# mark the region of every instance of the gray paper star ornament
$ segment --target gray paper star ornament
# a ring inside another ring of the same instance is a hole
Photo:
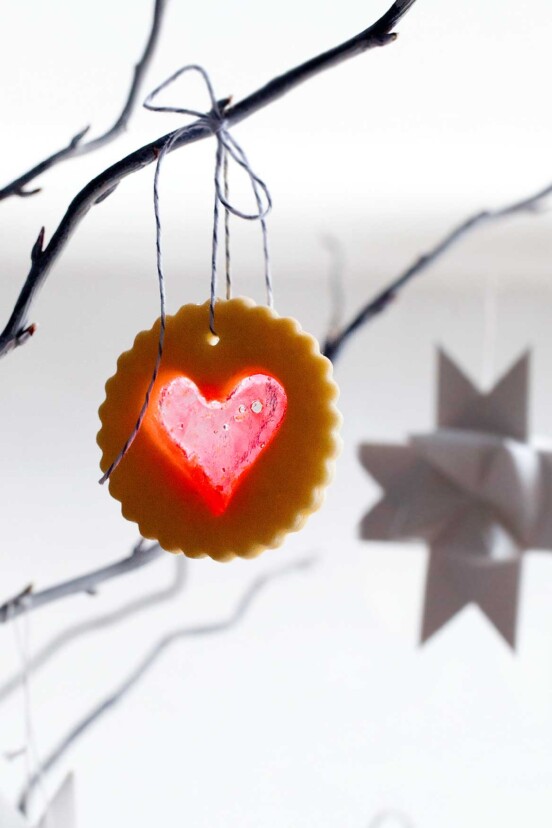
[[[442,349],[438,355],[437,429],[429,434],[411,436],[407,445],[361,444],[359,461],[385,492],[382,498],[364,517],[359,528],[362,539],[385,541],[417,539],[426,540],[430,552],[421,638],[424,642],[468,604],[475,603],[513,648],[515,640],[522,553],[528,549],[552,549],[552,454],[536,450],[528,441],[528,400],[530,355],[524,354],[487,394],[481,392]]]
[[[49,804],[46,812],[36,828],[76,828],[76,811],[75,802],[74,779],[73,774],[69,774]]]
[[[76,828],[76,820],[74,786],[74,775],[69,774],[53,798],[49,803],[44,814],[35,828]],[[13,806],[0,795],[0,828],[31,828],[31,823]]]

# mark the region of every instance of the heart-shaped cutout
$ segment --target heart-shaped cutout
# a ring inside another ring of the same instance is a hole
[[[178,451],[178,464],[189,481],[206,502],[213,514],[223,514],[239,484],[277,434],[286,413],[287,397],[283,387],[274,377],[258,373],[240,380],[225,400],[213,398],[207,400],[193,381],[184,376],[176,378],[162,388],[159,398],[159,420],[164,430]]]

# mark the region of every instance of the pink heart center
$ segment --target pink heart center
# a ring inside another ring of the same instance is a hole
[[[178,377],[166,385],[161,391],[159,399],[159,419],[170,440],[179,450],[178,464],[196,490],[200,493],[215,514],[220,514],[225,511],[238,485],[262,453],[273,440],[285,416],[287,405],[287,396],[281,384],[273,377],[263,374],[255,374],[240,381],[225,400],[206,399],[194,382],[185,377]]]

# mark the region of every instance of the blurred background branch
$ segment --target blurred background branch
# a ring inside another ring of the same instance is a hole
[[[166,554],[157,542],[147,545],[144,539],[140,539],[134,547],[130,555],[120,561],[87,574],[67,581],[39,592],[34,592],[30,585],[18,595],[6,601],[0,608],[0,623],[5,623],[12,620],[22,614],[30,612],[48,604],[78,593],[87,593],[93,596],[100,584],[140,568],[149,564]]]
[[[247,588],[232,613],[225,619],[205,624],[177,629],[164,635],[148,652],[138,665],[116,689],[97,705],[63,737],[43,761],[29,780],[19,800],[19,809],[25,813],[28,807],[30,797],[44,775],[48,773],[80,738],[110,710],[127,696],[166,651],[175,644],[185,639],[221,633],[230,630],[242,620],[260,593],[272,582],[278,578],[296,572],[305,571],[315,563],[316,558],[311,557],[302,559],[258,578]]]
[[[155,0],[153,18],[149,35],[143,54],[134,68],[133,76],[129,91],[122,110],[114,124],[103,134],[83,144],[83,139],[89,130],[89,126],[77,133],[70,141],[67,146],[51,155],[8,184],[0,190],[0,201],[12,196],[27,197],[40,192],[41,188],[25,189],[27,185],[40,175],[61,162],[90,153],[102,147],[117,138],[126,128],[131,115],[136,106],[146,73],[150,65],[158,43],[163,18],[168,0]]]
[[[544,200],[552,194],[552,185],[550,184],[520,201],[516,201],[496,210],[485,210],[472,215],[451,231],[433,248],[427,253],[421,256],[400,275],[366,304],[347,325],[334,335],[329,335],[323,347],[323,353],[334,362],[348,339],[364,325],[388,308],[400,291],[410,283],[413,279],[431,266],[456,243],[462,239],[471,231],[486,224],[518,214],[536,212],[542,207]]]
[[[174,556],[173,567],[174,573],[168,586],[140,597],[118,608],[112,612],[73,625],[64,630],[41,648],[35,655],[30,657],[26,665],[25,676],[21,671],[8,678],[0,687],[0,704],[4,701],[23,684],[26,675],[30,677],[41,669],[57,654],[65,647],[83,637],[112,626],[162,603],[170,601],[181,593],[186,582],[188,569],[188,559],[182,555]]]

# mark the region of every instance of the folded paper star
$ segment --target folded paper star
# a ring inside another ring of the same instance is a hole
[[[437,431],[411,437],[407,445],[363,444],[359,456],[364,467],[385,491],[383,498],[367,513],[361,524],[361,537],[367,540],[423,539],[428,543],[430,553],[421,641],[425,641],[468,604],[476,604],[513,648],[515,643],[521,557],[526,549],[552,549],[552,453],[539,451],[528,443],[528,390],[529,354],[522,357],[488,393],[481,393],[444,352],[438,352],[438,382]]]
[[[62,785],[50,803],[38,824],[36,828],[75,828],[76,822],[74,796],[74,780],[71,773],[66,778]],[[17,810],[0,796],[0,828],[30,828],[31,823]]]

